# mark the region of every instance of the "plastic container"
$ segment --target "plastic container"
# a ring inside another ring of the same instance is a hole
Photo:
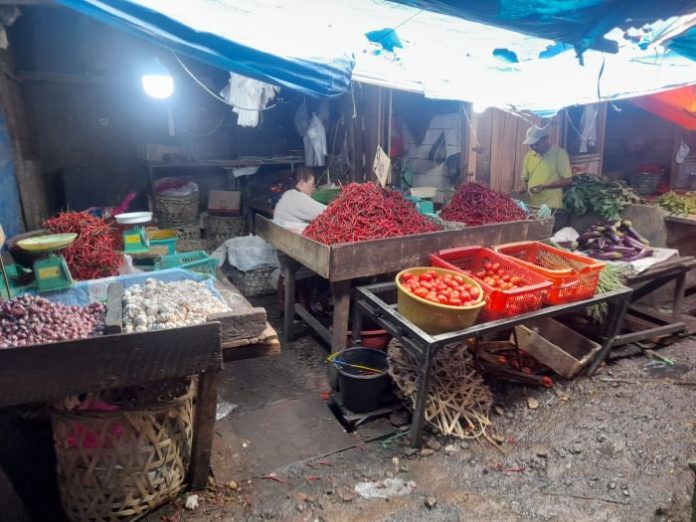
[[[411,322],[427,333],[433,335],[464,329],[475,323],[481,311],[486,304],[484,298],[484,292],[481,285],[475,280],[454,270],[439,268],[434,269],[440,276],[448,273],[455,275],[462,275],[467,283],[479,289],[479,297],[476,303],[465,307],[446,305],[432,302],[417,296],[406,289],[400,282],[402,276],[406,271],[418,275],[428,270],[433,270],[433,267],[417,267],[401,271],[396,277],[396,281],[398,292],[397,300],[399,313]]]
[[[173,268],[180,268],[207,275],[215,278],[218,260],[212,258],[203,251],[188,252],[163,256],[155,264],[155,269],[158,270]]]
[[[515,258],[518,262],[523,264],[552,282],[552,287],[545,300],[546,304],[554,305],[567,303],[592,297],[595,293],[600,274],[605,265],[593,259],[553,247],[540,242],[530,241],[503,244],[494,248],[497,252]]]
[[[520,277],[525,285],[514,289],[503,290],[489,286],[478,278],[474,278],[484,291],[486,303],[485,307],[481,312],[481,321],[490,321],[506,317],[510,317],[541,308],[552,286],[551,281],[522,265],[513,258],[501,254],[480,246],[465,247],[443,250],[431,255],[431,262],[434,266],[462,272],[466,271],[475,272],[481,269],[486,262],[499,263],[502,269],[511,275]]]
[[[343,349],[333,360],[338,373],[338,382],[341,399],[345,408],[355,413],[363,413],[377,410],[383,406],[390,397],[389,388],[389,377],[387,373],[387,357],[385,352],[363,347]],[[378,372],[357,368],[348,365],[359,365],[378,370]]]
[[[176,230],[164,229],[158,229],[156,230],[148,230],[147,232],[149,241],[151,246],[159,246],[166,247],[169,254],[176,254],[176,246],[178,239],[178,233]]]

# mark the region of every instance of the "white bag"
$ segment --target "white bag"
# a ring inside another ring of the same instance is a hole
[[[225,252],[230,265],[242,271],[248,271],[263,267],[280,267],[275,248],[271,245],[267,243],[259,236],[250,235],[248,236],[236,237],[228,240],[211,255],[218,260],[219,266],[224,262]]]

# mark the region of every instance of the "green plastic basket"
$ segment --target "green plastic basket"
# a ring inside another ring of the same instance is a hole
[[[193,251],[191,252],[181,253],[163,256],[155,263],[155,269],[158,270],[173,268],[180,268],[207,275],[211,277],[215,277],[218,262],[203,251]]]

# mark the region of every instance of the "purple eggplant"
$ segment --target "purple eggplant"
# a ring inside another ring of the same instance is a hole
[[[649,241],[646,239],[632,227],[632,222],[628,220],[621,221],[622,228],[626,234],[645,245],[650,245]]]
[[[623,259],[625,257],[621,253],[617,252],[606,251],[594,250],[586,252],[589,256],[599,260],[618,261]]]
[[[605,234],[613,243],[618,245],[622,242],[621,239],[616,233],[615,229],[611,228],[609,228]]]
[[[640,250],[644,249],[646,245],[637,240],[633,237],[627,234],[627,235],[622,238],[622,240],[625,246],[630,247],[636,248],[636,249]]]
[[[647,257],[649,257],[653,254],[653,250],[648,248],[644,248],[644,249],[640,251],[634,255],[629,257],[625,257],[623,260],[627,262],[630,262]]]

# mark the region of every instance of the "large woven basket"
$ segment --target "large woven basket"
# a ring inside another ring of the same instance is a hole
[[[51,411],[59,488],[63,507],[68,517],[75,521],[125,521],[136,520],[155,508],[175,498],[182,488],[189,465],[192,439],[193,411],[193,391],[191,387],[187,393],[177,398],[146,408],[108,412],[96,411],[71,412],[56,410]]]
[[[197,192],[184,196],[177,196],[155,193],[154,199],[155,207],[158,223],[161,228],[175,228],[195,224],[197,220],[199,205],[199,193]]]
[[[205,217],[205,232],[206,238],[219,243],[222,243],[228,239],[244,235],[245,221],[244,217],[232,217],[210,216]]]
[[[242,271],[232,266],[228,271],[228,275],[233,284],[244,296],[249,297],[272,294],[277,292],[277,277],[274,277],[274,273],[280,269],[270,266],[268,267],[261,267],[254,270],[246,271]]]

